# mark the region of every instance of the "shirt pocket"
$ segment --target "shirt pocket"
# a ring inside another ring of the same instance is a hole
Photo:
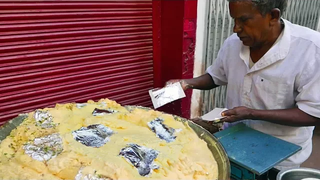
[[[282,109],[286,106],[285,99],[289,91],[290,86],[286,83],[277,80],[277,78],[271,80],[261,76],[257,76],[256,80],[255,81],[255,92],[261,101],[263,102],[267,109]]]

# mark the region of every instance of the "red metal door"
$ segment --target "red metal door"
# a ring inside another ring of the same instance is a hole
[[[153,18],[154,22],[153,25],[154,29],[153,33],[154,39],[154,44],[155,80],[155,85],[158,87],[164,86],[165,82],[171,79],[187,79],[193,77],[193,73],[194,57],[196,37],[197,7],[197,0],[153,0]],[[190,109],[192,90],[188,90],[186,93],[187,97],[164,106],[159,109],[168,113],[174,114],[188,118],[190,117]]]
[[[84,102],[89,99],[97,100],[101,98],[109,98],[124,104],[151,106],[148,90],[153,88],[153,59],[152,36],[152,1],[145,1],[67,1],[0,1],[0,8],[0,125],[21,113],[31,111],[37,108],[42,108],[52,106],[56,103],[77,102]]]

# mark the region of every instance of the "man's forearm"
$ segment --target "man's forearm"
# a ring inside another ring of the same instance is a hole
[[[209,74],[205,74],[196,78],[191,79],[187,79],[183,80],[187,84],[187,88],[190,89],[208,90],[212,89],[216,87],[218,87],[219,86],[215,84],[212,78]]]
[[[278,124],[292,126],[311,126],[320,125],[320,119],[315,117],[311,116],[297,108],[292,108],[294,109],[278,110],[253,110],[250,114],[250,119],[264,120],[265,121],[272,122]]]

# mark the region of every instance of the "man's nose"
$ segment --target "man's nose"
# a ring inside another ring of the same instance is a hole
[[[242,29],[238,22],[235,21],[234,24],[233,31],[234,33],[238,33],[241,32]]]

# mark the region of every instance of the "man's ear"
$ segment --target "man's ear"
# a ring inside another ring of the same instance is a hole
[[[270,24],[272,26],[279,22],[279,21],[281,17],[281,11],[277,8],[275,8],[271,10],[270,15],[271,15]]]

